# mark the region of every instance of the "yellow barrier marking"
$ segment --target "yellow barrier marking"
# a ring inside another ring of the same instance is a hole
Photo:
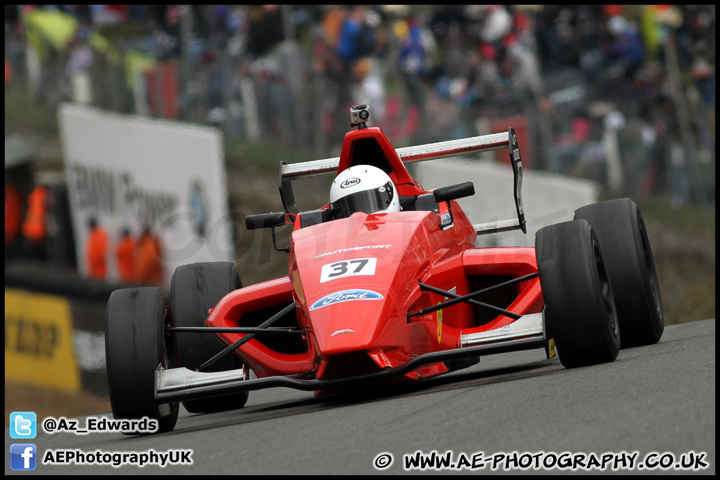
[[[35,385],[53,387],[72,392],[79,392],[81,388],[80,374],[77,365],[73,343],[71,310],[69,302],[62,297],[5,289],[5,378]]]

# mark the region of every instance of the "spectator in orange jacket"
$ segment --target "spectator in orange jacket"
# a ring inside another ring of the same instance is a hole
[[[96,218],[90,218],[88,225],[89,227],[89,233],[87,238],[85,251],[86,255],[86,265],[88,277],[100,280],[106,280],[107,276],[107,236],[104,230],[97,223]]]
[[[5,187],[5,248],[6,256],[14,249],[14,245],[20,231],[22,220],[22,216],[23,202],[21,193],[16,186],[6,180]]]
[[[143,284],[157,286],[161,285],[163,278],[163,272],[161,260],[161,246],[159,241],[152,233],[149,226],[146,226],[137,242],[136,259],[136,275],[137,281]]]
[[[28,198],[28,209],[22,227],[22,232],[25,239],[27,249],[31,258],[46,260],[47,254],[45,245],[47,232],[46,224],[47,208],[46,202],[47,198],[47,189],[43,184],[38,184],[33,190]]]
[[[116,257],[119,281],[126,283],[133,283],[136,281],[135,274],[135,254],[136,244],[135,240],[132,236],[129,228],[125,227],[122,231],[120,240],[116,247]]]

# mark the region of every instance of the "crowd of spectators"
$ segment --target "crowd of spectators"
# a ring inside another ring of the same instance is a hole
[[[207,120],[220,122],[235,115],[238,133],[254,138],[278,134],[280,106],[307,92],[292,86],[320,78],[311,106],[318,111],[323,133],[339,142],[348,126],[347,106],[358,103],[370,104],[372,120],[407,143],[444,140],[478,134],[477,120],[537,112],[533,122],[543,125],[549,138],[544,156],[554,155],[565,140],[574,136],[576,146],[589,145],[588,149],[570,149],[576,160],[538,162],[537,166],[563,173],[587,173],[593,157],[592,140],[600,141],[609,124],[621,127],[636,119],[650,126],[641,137],[661,155],[669,155],[672,145],[683,143],[682,128],[688,128],[697,140],[700,162],[714,161],[715,6],[547,5],[525,6],[500,5],[432,6],[423,5],[367,6],[362,5],[298,6],[254,5],[250,6],[194,5],[184,11],[178,6],[133,6],[52,6],[77,17],[82,27],[78,39],[88,38],[87,30],[125,23],[146,30],[151,55],[158,61],[180,59],[194,72],[210,75],[204,86]],[[561,110],[550,79],[560,71],[572,71],[582,88],[568,110]],[[6,36],[20,29],[20,8],[6,5]],[[253,108],[242,82],[248,75],[256,79]],[[300,48],[282,57],[276,53],[285,40],[295,40]],[[661,176],[676,159],[657,160],[652,174]],[[191,104],[192,81],[177,100],[184,105]],[[88,57],[75,54],[76,63]]]

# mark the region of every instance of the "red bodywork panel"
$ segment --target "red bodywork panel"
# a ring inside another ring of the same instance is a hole
[[[476,232],[457,202],[441,202],[437,211],[405,211],[383,214],[355,213],[349,217],[302,228],[297,219],[291,238],[287,276],[240,289],[225,296],[211,312],[205,324],[211,327],[237,327],[247,314],[296,301],[295,324],[303,329],[303,351],[290,353],[271,348],[256,336],[234,352],[261,378],[275,375],[304,374],[317,378],[329,378],[369,372],[402,365],[414,357],[429,352],[459,348],[461,335],[500,328],[514,321],[509,316],[479,313],[477,307],[464,303],[410,318],[408,314],[447,300],[444,296],[420,290],[419,282],[462,295],[478,290],[477,286],[489,285],[537,272],[534,249],[526,247],[474,248]],[[370,160],[391,169],[389,174],[401,196],[414,196],[426,193],[410,175],[380,128],[371,127],[347,133],[337,172],[367,160],[357,156],[358,141],[371,146],[375,155]],[[500,307],[521,315],[540,312],[543,302],[538,277],[512,287],[501,299]],[[405,376],[411,379],[436,375],[449,371],[443,362],[417,369]],[[237,342],[244,334],[216,333],[217,337],[226,345]],[[444,229],[440,228],[441,215],[447,212],[450,203],[454,223]]]

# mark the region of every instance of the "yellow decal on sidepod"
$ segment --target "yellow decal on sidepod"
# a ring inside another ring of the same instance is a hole
[[[443,316],[442,309],[438,310],[437,310],[436,314],[437,324],[437,333],[438,343],[441,343],[442,329],[442,320]],[[438,302],[438,304],[442,303],[443,302]]]

